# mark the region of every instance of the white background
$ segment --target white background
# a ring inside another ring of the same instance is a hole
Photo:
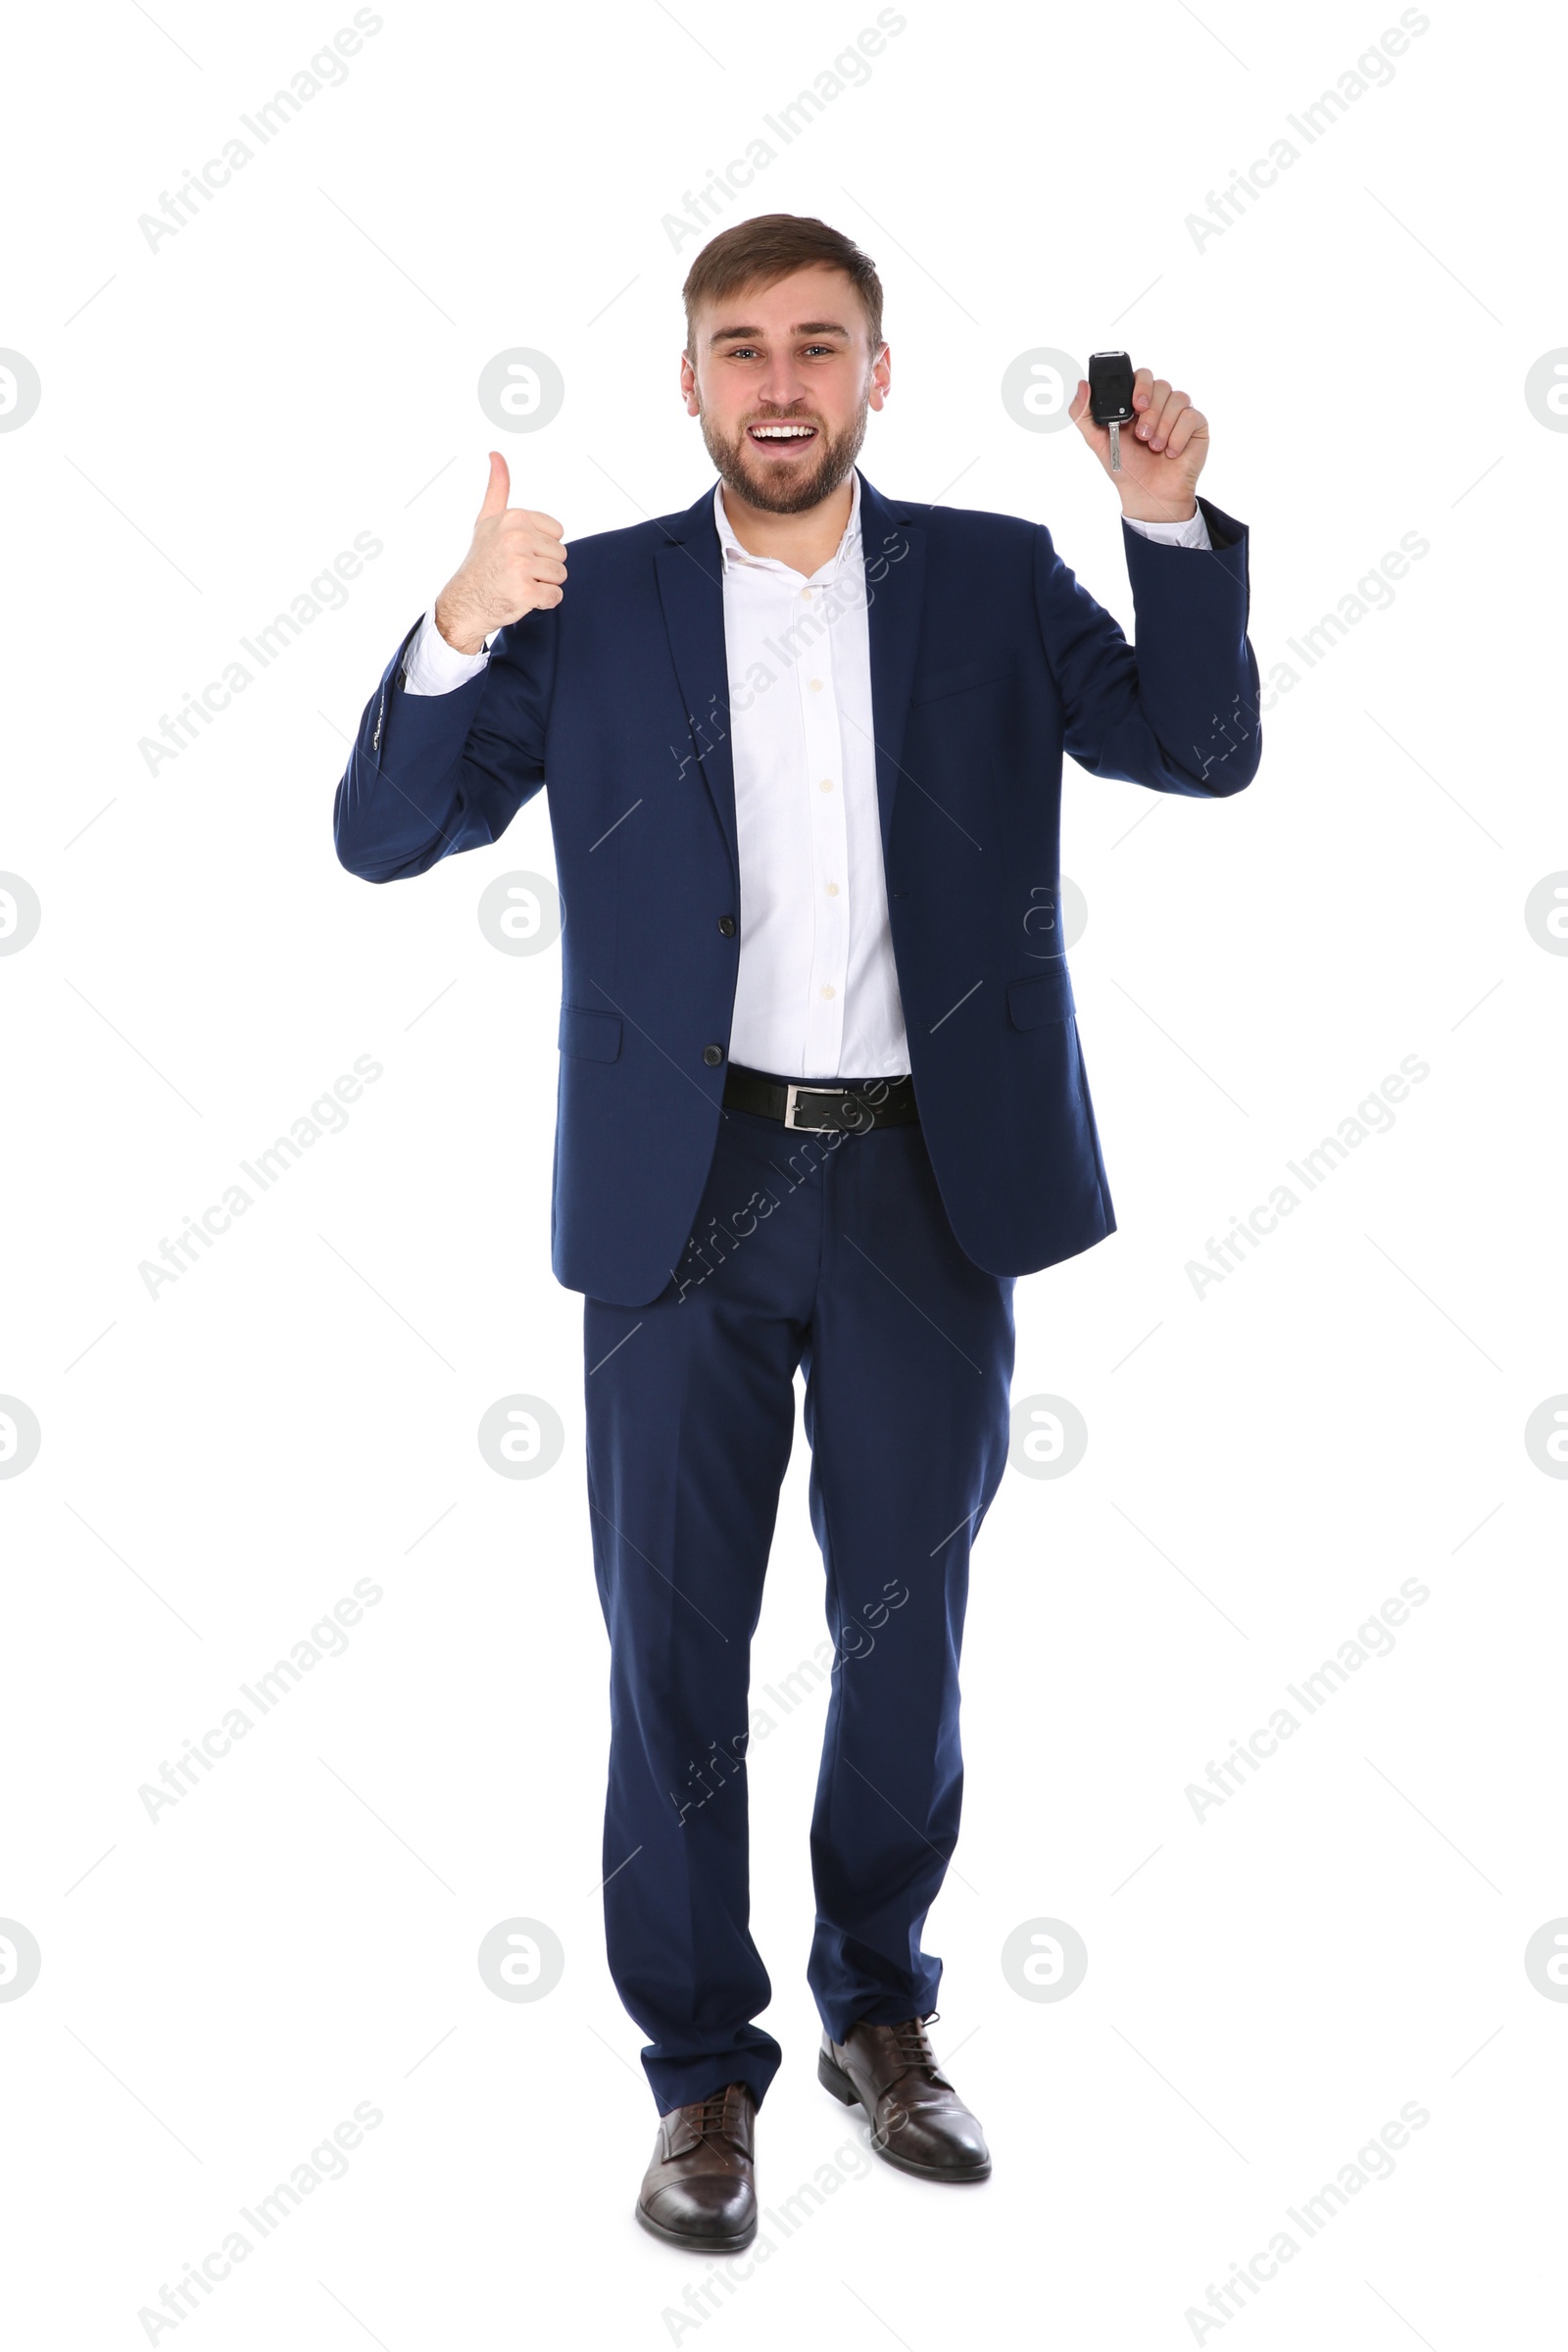
[[[137,221],[351,20],[330,6],[98,5],[11,26],[4,343],[39,369],[42,404],[0,447],[8,687],[0,861],[41,900],[38,936],[0,966],[8,1106],[0,1387],[38,1416],[38,1459],[0,1487],[7,1817],[0,1911],[38,1938],[40,1979],[0,2013],[15,2337],[109,2348],[363,2100],[383,2115],[349,2162],[159,2343],[313,2346],[953,2344],[1475,2346],[1534,2340],[1557,2298],[1565,2011],[1526,1979],[1526,1939],[1565,1911],[1561,1709],[1565,1486],[1527,1457],[1525,1418],[1567,1386],[1560,1250],[1564,960],[1529,936],[1526,894],[1567,863],[1555,687],[1568,440],[1530,415],[1525,373],[1568,337],[1554,250],[1561,24],[1450,6],[1242,219],[1199,249],[1185,221],[1398,20],[1374,0],[1025,11],[912,1],[875,67],[766,169],[745,207],[819,213],[864,243],[884,273],[895,390],[862,459],[880,488],[1045,518],[1081,578],[1131,628],[1114,495],[1075,434],[1020,430],[999,390],[1019,352],[1125,344],[1209,414],[1208,494],[1253,529],[1252,643],[1299,677],[1269,712],[1256,785],[1212,807],[1068,775],[1063,865],[1088,902],[1074,984],[1120,1232],[1019,1289],[1018,1396],[1065,1396],[1088,1420],[1087,1457],[1058,1482],[1009,1474],[977,1550],[965,1658],[966,1827],[926,1941],[947,1963],[937,2042],[993,2141],[993,2182],[958,2198],[867,2164],[814,2078],[807,1832],[823,1692],[753,1743],[755,1919],[787,2059],[761,2114],[760,2192],[773,2208],[843,2147],[845,2183],[715,2304],[680,2300],[708,2268],[642,2235],[631,2212],[656,2115],[604,1963],[598,1890],[608,1676],[581,1480],[580,1303],[549,1275],[558,955],[498,955],[474,912],[497,874],[553,869],[542,799],[493,848],[377,890],[337,867],[329,818],[349,734],[398,638],[463,555],[495,439],[473,386],[497,351],[542,348],[566,379],[560,417],[506,444],[516,495],[581,535],[687,505],[712,476],[675,390],[685,267],[661,221],[875,19],[872,5],[386,8],[351,68],[156,252]],[[384,552],[194,745],[151,775],[137,746],[363,531]],[[329,1135],[156,1300],[136,1270],[365,1054],[384,1071]],[[1241,1268],[1198,1298],[1186,1269],[1408,1054],[1431,1075]],[[383,1592],[349,1639],[155,1824],[137,1793],[366,1576]],[[1252,1780],[1200,1821],[1186,1792],[1411,1576],[1429,1599]],[[774,1685],[825,1638],[797,1445],[754,1664]],[[474,1441],[481,1412],[517,1391],[555,1403],[567,1447],[537,1482],[497,1478]],[[516,1915],[556,1931],[566,1972],[545,2000],[498,2000],[475,1966],[481,1936]],[[1020,1999],[1000,1967],[1006,1936],[1050,1917],[1085,1937],[1088,1979],[1062,2002]],[[1412,2100],[1431,2120],[1310,2241],[1285,2218]],[[1287,649],[1410,531],[1431,552],[1310,671]],[[1210,2333],[1183,2316],[1284,2227],[1300,2253]]]

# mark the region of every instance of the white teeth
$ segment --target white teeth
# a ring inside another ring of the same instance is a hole
[[[763,424],[749,428],[753,435],[760,437],[781,438],[800,438],[810,437],[815,428],[799,425],[769,425]]]

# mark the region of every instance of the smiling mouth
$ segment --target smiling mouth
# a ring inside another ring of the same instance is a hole
[[[809,448],[817,436],[816,428],[808,424],[763,422],[747,426],[747,439],[752,446],[765,450],[775,457],[790,457]]]

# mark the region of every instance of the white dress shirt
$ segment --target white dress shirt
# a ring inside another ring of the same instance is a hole
[[[873,1077],[907,1072],[909,1061],[892,951],[877,801],[865,572],[861,551],[859,475],[855,474],[849,522],[834,555],[810,576],[741,546],[716,488],[714,512],[720,546],[740,876],[740,953],[729,1054],[734,1061],[791,1078]]]
[[[875,776],[866,590],[860,539],[860,478],[855,473],[849,521],[836,553],[810,576],[743,549],[725,511],[721,484],[714,488],[714,516],[720,545],[740,880],[739,968],[729,1049],[731,1060],[788,1078],[859,1079],[905,1074],[910,1067],[890,933]],[[490,654],[461,655],[440,636],[431,605],[404,659],[406,692],[424,695],[450,692],[483,669]],[[1128,523],[1160,542],[1206,550],[1211,544],[1200,509],[1183,523]]]

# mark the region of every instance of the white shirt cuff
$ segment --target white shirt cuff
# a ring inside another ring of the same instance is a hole
[[[446,643],[435,622],[433,602],[410,643],[404,659],[405,690],[414,695],[439,695],[451,692],[469,681],[486,667],[495,632],[486,638],[484,651],[473,655],[464,655]]]
[[[1151,522],[1124,515],[1123,519],[1129,528],[1158,543],[1210,551],[1212,544],[1201,509],[1195,506],[1195,515],[1184,520],[1168,522]]]

